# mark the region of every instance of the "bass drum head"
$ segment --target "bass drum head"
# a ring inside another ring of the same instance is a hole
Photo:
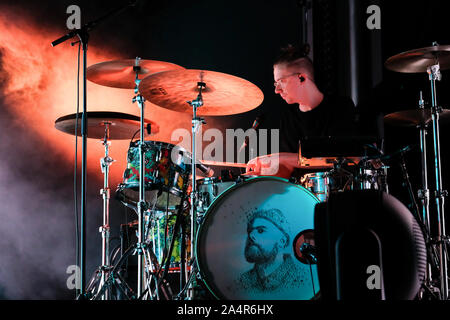
[[[307,233],[312,234],[314,219],[314,209],[319,200],[309,191],[301,186],[290,183],[285,179],[270,177],[260,177],[247,180],[228,189],[214,200],[207,212],[199,229],[196,241],[196,257],[200,273],[204,283],[216,298],[232,300],[310,300],[319,292],[317,266],[299,258],[296,253],[299,243],[298,239],[304,239]]]

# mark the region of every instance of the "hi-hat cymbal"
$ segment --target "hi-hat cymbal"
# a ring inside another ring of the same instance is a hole
[[[87,72],[87,79],[100,85],[117,88],[134,89],[136,85],[135,83],[136,73],[134,67],[136,64],[136,59],[126,59],[124,60],[117,60],[99,63],[88,67]],[[172,63],[153,60],[144,60],[140,59],[139,64],[140,70],[138,71],[139,79],[142,80],[148,75],[169,70],[182,69],[185,68]]]
[[[431,109],[417,109],[413,110],[407,110],[395,112],[384,116],[384,122],[390,125],[396,126],[407,127],[415,127],[428,124],[432,118]],[[444,108],[440,113],[440,120],[448,121],[450,118],[450,110]]]
[[[104,139],[105,135],[105,125],[109,123],[109,140],[116,140],[131,139],[136,132],[140,129],[140,118],[134,115],[116,112],[99,112],[96,111],[87,113],[87,138]],[[55,122],[55,128],[63,132],[70,134],[75,135],[76,118],[76,114],[71,114],[58,118]],[[143,136],[149,136],[159,132],[159,126],[152,121],[146,120],[144,118],[145,131]],[[78,113],[78,124],[77,135],[81,136],[82,113]]]
[[[407,51],[388,58],[385,63],[385,67],[390,70],[397,72],[408,73],[418,73],[427,72],[428,67],[439,63],[441,70],[450,69],[450,45],[436,45],[434,46],[428,47]]]
[[[192,107],[186,102],[196,100],[199,91],[198,86],[198,82],[203,82],[207,86],[202,90],[203,106],[197,109],[198,116],[209,116],[228,115],[246,112],[256,108],[262,103],[264,96],[262,92],[257,86],[246,80],[238,77],[218,72],[202,70],[185,69],[183,70],[174,70],[155,74],[148,76],[140,83],[139,88],[140,93],[150,102],[164,108],[179,112],[188,113],[192,113]]]

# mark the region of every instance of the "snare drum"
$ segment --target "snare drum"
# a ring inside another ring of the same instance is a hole
[[[304,187],[311,191],[319,200],[323,202],[328,200],[330,193],[337,192],[342,192],[346,190],[351,190],[353,185],[353,174],[343,169],[339,170],[334,169],[329,171],[323,172],[318,172],[310,173],[303,175],[300,180],[300,184]]]
[[[180,205],[181,199],[187,188],[191,171],[190,153],[181,147],[166,143],[151,141],[145,141],[144,145],[145,157],[145,174],[144,178],[145,192],[145,199],[150,205],[159,210],[175,210],[177,205]],[[120,200],[135,207],[139,201],[139,175],[140,169],[139,142],[132,142],[128,151],[127,160],[127,166],[123,176],[123,183],[119,184],[117,191]]]
[[[258,177],[249,179],[230,187],[219,195],[210,206],[198,231],[195,247],[195,254],[202,280],[214,296],[219,299],[244,300],[264,299],[279,300],[306,300],[312,298],[320,291],[316,264],[311,265],[296,255],[305,238],[311,239],[314,220],[314,209],[319,200],[309,191],[303,187],[289,182],[285,179],[273,177]]]

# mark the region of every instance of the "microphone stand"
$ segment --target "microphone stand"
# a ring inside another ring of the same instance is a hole
[[[80,286],[77,298],[77,300],[83,300],[87,298],[85,285],[86,279],[86,181],[87,175],[86,171],[87,155],[87,87],[87,52],[89,37],[89,32],[105,20],[110,17],[117,14],[130,6],[134,6],[137,1],[130,1],[130,2],[113,10],[99,18],[86,24],[79,29],[76,29],[59,38],[51,43],[52,47],[62,43],[74,37],[78,37],[82,46],[83,56],[83,106],[81,132],[82,138],[82,155],[81,178],[81,217],[80,260],[79,264],[80,268]]]

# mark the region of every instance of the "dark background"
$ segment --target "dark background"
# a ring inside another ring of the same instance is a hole
[[[273,91],[272,62],[280,47],[301,41],[302,28],[301,1],[233,1],[139,1],[136,6],[105,22],[92,32],[89,45],[122,53],[122,58],[133,58],[137,55],[146,59],[169,61],[191,69],[203,69],[227,73],[247,79],[264,91],[265,99],[261,106],[244,114],[216,118],[213,122],[221,128],[249,128],[257,114],[268,114],[264,128],[277,124],[277,116],[286,105]],[[0,213],[4,217],[0,242],[0,299],[74,299],[75,291],[66,288],[66,267],[75,264],[75,223],[73,209],[73,164],[62,163],[60,152],[30,133],[14,121],[16,116],[5,104],[0,90],[1,187]],[[449,25],[443,1],[358,1],[355,14],[356,30],[348,29],[348,1],[341,0],[331,1],[313,1],[313,49],[319,87],[328,92],[349,95],[349,32],[356,32],[358,60],[358,108],[373,108],[386,114],[397,111],[417,108],[419,91],[423,90],[425,99],[429,103],[429,84],[426,74],[401,74],[386,70],[381,64],[390,56],[409,50],[430,46],[434,40],[443,45],[450,44],[448,35]],[[81,7],[83,23],[94,20],[125,1],[2,1],[1,6],[11,8],[20,16],[25,16],[33,22],[62,35],[66,32],[67,7],[75,3]],[[101,244],[98,228],[101,224],[102,201],[97,192],[103,183],[100,175],[89,178],[88,193],[88,215],[87,262],[88,276],[100,264]],[[418,130],[411,128],[385,127],[386,153],[418,142]],[[388,180],[391,193],[408,205],[409,201],[396,161],[391,161]],[[118,225],[136,218],[116,200],[111,200],[111,225],[113,236],[118,236]],[[406,154],[406,161],[415,193],[420,186],[420,151],[416,148]],[[381,7],[381,30],[366,30],[367,8],[373,2]],[[448,127],[443,123],[441,131],[442,163],[444,189],[448,183]],[[442,71],[443,79],[438,84],[438,103],[447,109],[448,101],[448,71]],[[432,162],[429,158],[430,190],[434,186]],[[0,47],[7,47],[8,43],[1,43]]]

